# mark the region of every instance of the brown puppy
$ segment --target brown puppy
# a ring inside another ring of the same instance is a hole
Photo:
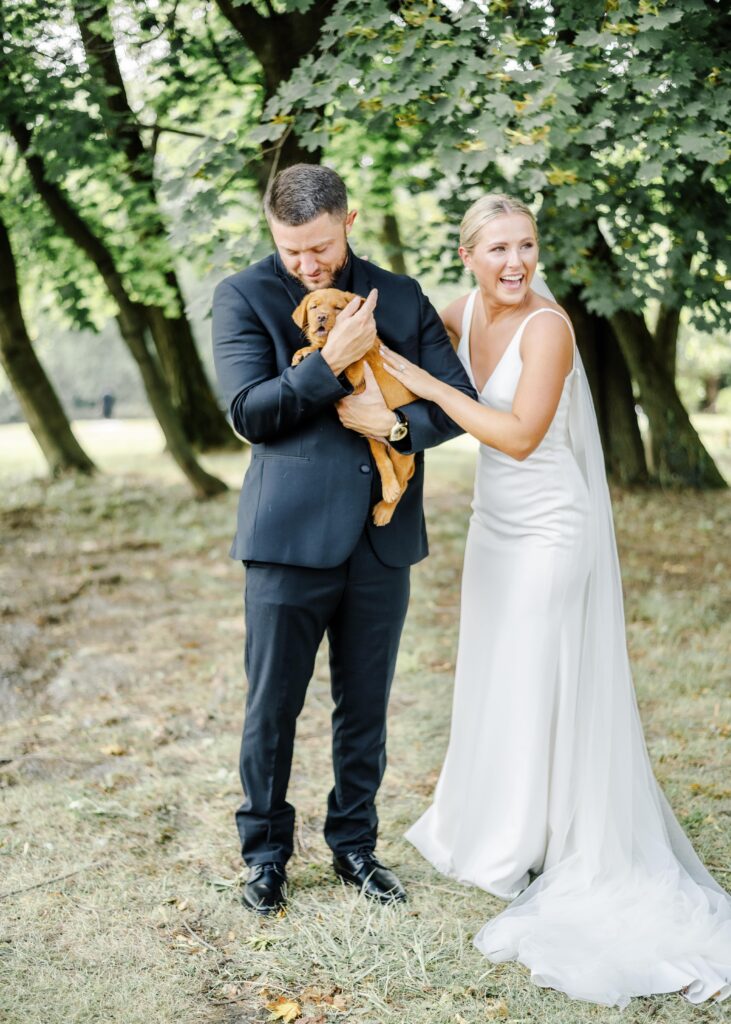
[[[292,358],[292,365],[296,365],[309,354],[323,347],[339,313],[356,295],[329,287],[309,292],[292,314],[294,321],[303,331],[310,344],[298,350]],[[376,504],[372,510],[374,523],[379,526],[389,523],[415,467],[414,455],[401,455],[384,441],[367,438],[381,478],[383,499]],[[365,389],[365,362],[369,363],[388,408],[393,410],[414,401],[416,397],[384,369],[379,350],[381,342],[378,338],[364,357],[346,368],[345,373],[356,394]]]

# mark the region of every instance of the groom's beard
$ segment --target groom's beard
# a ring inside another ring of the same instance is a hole
[[[345,246],[345,251],[342,258],[339,262],[320,268],[320,273],[316,281],[308,280],[305,276],[289,271],[286,272],[309,291],[332,287],[334,283],[342,271],[347,265],[349,260],[349,253],[346,241]]]

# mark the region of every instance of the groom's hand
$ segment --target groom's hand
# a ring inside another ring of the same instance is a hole
[[[322,356],[328,364],[335,376],[339,375],[345,368],[364,356],[373,345],[376,339],[376,326],[373,314],[379,293],[373,288],[361,306],[359,297],[354,298],[339,314],[325,344],[321,350]]]
[[[387,407],[369,364],[364,365],[365,383],[365,390],[359,394],[346,397],[336,403],[336,409],[342,425],[365,436],[376,438],[386,438],[399,417]]]

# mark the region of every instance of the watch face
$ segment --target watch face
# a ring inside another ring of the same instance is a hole
[[[404,438],[408,432],[408,427],[403,422],[399,422],[394,425],[388,438],[392,441],[398,441]]]

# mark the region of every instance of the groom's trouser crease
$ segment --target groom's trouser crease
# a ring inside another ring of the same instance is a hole
[[[333,699],[333,757],[335,784],[329,796],[324,836],[334,853],[375,846],[377,827],[374,799],[385,769],[386,708],[409,594],[409,569],[385,567],[376,557],[365,533],[345,563],[330,569],[249,563],[246,572],[246,634],[245,665],[249,686],[239,768],[246,798],[236,814],[244,859],[249,865],[271,861],[286,862],[292,852],[295,811],[285,798],[290,776],[297,717],[302,709],[320,641],[328,631]]]

